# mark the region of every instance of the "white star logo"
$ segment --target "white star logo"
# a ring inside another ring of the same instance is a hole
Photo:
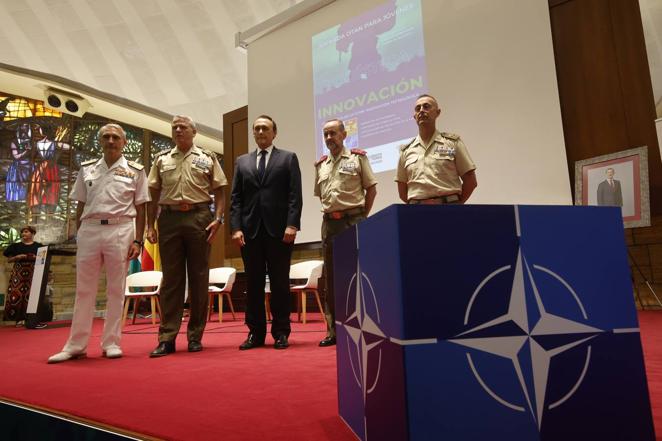
[[[350,301],[353,300],[353,311],[342,324],[349,335],[347,344],[348,354],[355,380],[362,391],[363,399],[365,404],[368,395],[375,389],[378,383],[381,365],[381,350],[379,346],[386,338],[378,324],[380,320],[377,300],[371,283],[366,274],[361,272],[360,264],[357,260],[356,272],[349,283],[346,306],[346,312],[350,311]],[[369,375],[372,358],[371,351],[376,351],[377,366],[375,375]],[[374,309],[375,319],[369,315],[369,309],[366,299]],[[370,294],[363,291],[363,280],[367,284]]]
[[[588,341],[605,331],[585,324],[552,314],[546,311],[530,267],[520,250],[518,254],[507,313],[459,334],[449,341],[467,347],[505,358],[511,361],[528,409],[537,423],[539,431],[542,423],[549,373],[550,361],[553,357]],[[492,390],[480,376],[469,353],[466,354],[471,370],[482,387],[493,399],[510,408],[522,412],[527,411],[523,406],[509,402]],[[570,398],[580,386],[589,366],[591,349],[588,345],[583,369],[573,387],[560,399],[548,405],[548,410],[557,407]],[[564,286],[574,299],[584,319],[588,318],[581,301],[570,285],[554,272],[538,265],[533,265],[534,269],[545,273],[553,277]],[[463,323],[467,326],[473,303],[483,287],[499,274],[513,267],[509,265],[498,269],[486,277],[479,285],[470,299]],[[509,322],[516,324],[518,331],[503,336],[483,337],[471,337],[479,332],[495,328]],[[562,335],[572,340],[570,342],[551,348],[542,346],[536,337]],[[530,352],[531,374],[532,378],[526,378],[519,356],[527,346]],[[530,284],[535,307],[527,310],[527,298],[524,281],[528,279]],[[533,384],[533,391],[529,391],[527,384]]]

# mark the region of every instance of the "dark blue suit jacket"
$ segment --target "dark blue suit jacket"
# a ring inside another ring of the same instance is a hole
[[[262,182],[259,181],[257,171],[257,154],[256,150],[238,157],[235,164],[235,170],[232,187],[231,201],[230,224],[232,231],[242,230],[246,238],[254,239],[261,224],[269,235],[275,238],[283,238],[286,226],[293,226],[300,230],[300,221],[303,202],[302,201],[301,175],[296,153],[278,149],[274,146],[268,162]]]
[[[610,186],[607,179],[606,179],[599,184],[597,192],[597,204],[600,206],[616,206],[623,207],[623,198],[622,193],[621,184],[619,180],[613,179],[614,187]]]

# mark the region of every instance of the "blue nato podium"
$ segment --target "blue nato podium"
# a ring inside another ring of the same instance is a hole
[[[633,295],[620,209],[611,207],[448,205],[444,206],[392,205],[338,236],[334,242],[339,414],[361,440],[462,440],[555,441],[624,440],[653,441],[655,437],[637,316]]]

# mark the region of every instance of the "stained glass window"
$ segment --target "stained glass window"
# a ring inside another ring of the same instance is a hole
[[[142,164],[143,162],[142,156],[143,146],[143,139],[144,135],[142,129],[132,127],[128,126],[124,126],[127,138],[127,142],[124,148],[123,153],[125,157],[129,160],[137,162]]]
[[[76,125],[73,137],[73,142],[75,150],[74,157],[74,167],[77,171],[80,167],[80,164],[90,159],[99,158],[102,156],[101,146],[100,146],[97,138],[97,134],[103,123],[99,121],[78,121]]]
[[[100,128],[109,121],[89,120],[82,120],[76,124],[74,136],[75,154],[74,163],[76,169],[80,168],[81,163],[90,159],[100,158],[103,154],[97,135]],[[142,163],[143,135],[143,130],[126,125],[122,125],[126,133],[127,141],[123,151],[124,156],[129,160]]]
[[[173,149],[173,144],[171,139],[159,134],[153,133],[151,138],[149,156],[150,154],[150,165],[154,163],[154,159],[157,154],[163,151]]]
[[[13,97],[0,93],[0,115],[4,121],[9,121],[23,118],[47,116],[62,118],[62,113],[45,107],[42,101],[33,100],[17,97]]]
[[[44,103],[40,101],[36,101],[35,107],[33,111],[33,116],[39,117],[40,116],[45,116],[62,117],[62,113],[49,108],[44,106]]]
[[[60,242],[67,240],[66,233],[63,227],[67,223],[70,202],[68,198],[70,182],[72,149],[70,141],[71,121],[68,117],[63,125],[63,120],[47,117],[33,118],[32,129],[32,158],[33,168],[29,186],[25,200],[28,207],[28,223],[37,225],[41,233],[39,239],[44,242],[46,237],[52,241]]]
[[[36,241],[49,244],[65,242],[75,234],[76,203],[68,199],[82,162],[102,157],[102,151],[97,138],[98,129],[109,121],[105,118],[87,114],[83,119],[51,110],[40,101],[0,93],[0,198],[4,199],[0,205],[0,248],[4,248],[9,244],[19,239],[17,229],[26,224],[34,225],[37,230]],[[127,159],[142,163],[145,133],[143,129],[121,124],[127,135],[127,143],[124,149],[124,155]],[[165,148],[171,144],[169,138],[153,134],[150,151]]]
[[[4,249],[11,244],[20,240],[20,232],[15,228],[10,227],[6,230],[0,231],[0,247]]]

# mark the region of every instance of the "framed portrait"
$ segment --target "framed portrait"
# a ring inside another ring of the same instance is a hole
[[[625,228],[650,226],[650,213],[648,171],[647,146],[636,148],[583,160],[575,162],[575,205],[616,206],[621,208]]]

